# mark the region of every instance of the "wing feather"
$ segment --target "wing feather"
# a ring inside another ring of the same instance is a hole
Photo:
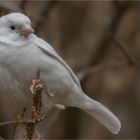
[[[81,90],[81,86],[80,83],[78,79],[72,70],[68,65],[56,52],[48,43],[41,39],[37,37],[35,40],[35,43],[43,52],[44,53],[48,55],[59,62],[61,64],[67,69],[73,80]]]

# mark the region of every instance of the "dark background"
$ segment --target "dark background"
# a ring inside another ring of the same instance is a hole
[[[67,108],[66,110],[62,111],[55,109],[50,114],[44,126],[40,128],[40,133],[47,138],[125,138],[140,138],[140,73],[139,69],[140,63],[140,8],[140,2],[126,1],[83,1],[24,1],[21,0],[17,1],[0,1],[0,15],[16,11],[22,12],[26,14],[31,18],[33,26],[37,35],[50,43],[60,55],[71,67],[79,77],[84,91],[91,97],[101,102],[111,109],[118,117],[122,123],[122,127],[119,134],[115,136],[112,134],[94,119],[85,113],[78,109],[72,108]]]

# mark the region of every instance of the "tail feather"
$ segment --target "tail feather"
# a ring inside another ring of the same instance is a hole
[[[82,110],[86,112],[92,116],[100,122],[108,129],[114,134],[118,134],[119,131],[121,127],[121,124],[118,118],[106,107],[100,103],[96,101],[85,95],[85,101],[82,107],[81,108]]]

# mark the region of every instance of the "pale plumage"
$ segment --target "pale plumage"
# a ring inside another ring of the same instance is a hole
[[[4,94],[12,103],[19,104],[22,102],[22,105],[31,104],[31,95],[27,92],[30,85],[31,80],[35,77],[37,70],[40,69],[41,78],[47,86],[49,92],[53,94],[53,98],[49,100],[51,100],[52,105],[56,105],[61,108],[64,108],[64,106],[68,106],[77,107],[83,110],[98,120],[107,128],[113,133],[116,134],[118,133],[121,127],[120,122],[115,115],[104,106],[98,102],[92,99],[83,93],[79,81],[71,69],[64,61],[48,43],[34,35],[31,27],[31,23],[29,18],[22,14],[18,13],[14,13],[6,15],[0,18],[0,74],[1,78],[0,79],[0,83],[1,87],[0,88],[1,94]],[[45,95],[43,102],[45,106],[48,106],[47,98]],[[24,33],[23,31],[22,27],[24,29]],[[22,29],[22,34],[20,33]]]

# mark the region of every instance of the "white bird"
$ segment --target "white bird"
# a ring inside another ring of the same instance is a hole
[[[16,13],[11,13],[4,16],[0,17],[0,94],[4,96],[18,107],[32,101],[32,97],[28,92],[30,84],[32,80],[35,76],[38,69],[40,70],[40,78],[46,85],[49,92],[54,96],[50,99],[53,105],[63,108],[66,106],[76,107],[81,109],[89,114],[95,118],[100,122],[114,134],[118,133],[121,127],[121,124],[118,118],[106,107],[100,103],[94,100],[89,97],[83,92],[78,79],[72,70],[68,65],[56,52],[48,43],[41,39],[37,37],[34,33],[34,31],[31,26],[31,22],[29,18],[23,14],[14,12]],[[47,95],[43,95],[43,104],[47,106]]]

